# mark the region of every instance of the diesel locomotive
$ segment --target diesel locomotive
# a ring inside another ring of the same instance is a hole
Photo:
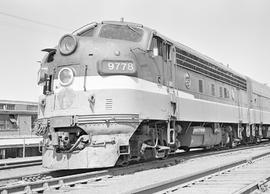
[[[39,99],[39,115],[36,123],[35,130],[38,135],[43,136],[43,166],[52,169],[71,169],[111,167],[117,165],[124,165],[131,161],[145,160],[159,158],[164,158],[180,149],[187,151],[191,148],[233,147],[239,144],[257,143],[263,139],[270,137],[270,88],[236,72],[221,63],[190,48],[166,37],[154,30],[139,24],[120,21],[104,21],[100,23],[91,23],[71,33],[63,36],[56,47],[42,50],[47,53],[41,63],[38,78],[38,83],[43,92]]]

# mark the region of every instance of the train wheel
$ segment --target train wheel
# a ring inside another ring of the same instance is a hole
[[[169,151],[170,150],[166,149],[155,148],[154,150],[155,154],[155,158],[160,159],[166,159],[168,156]]]
[[[162,154],[160,153],[156,155],[156,158],[159,159],[164,160],[162,159],[167,159],[168,157],[168,152],[167,154],[165,150]]]

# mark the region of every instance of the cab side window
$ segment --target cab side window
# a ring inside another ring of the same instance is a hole
[[[158,55],[159,56],[163,56],[163,41],[160,37],[154,36],[153,36],[151,44],[151,48],[149,49],[153,50],[153,53]],[[155,53],[156,52],[158,53]]]
[[[153,36],[151,44],[151,48],[150,48],[153,52],[154,56],[160,56],[162,57],[164,61],[168,61],[171,60],[171,44],[170,44],[166,41],[165,41],[161,38],[157,36]]]
[[[163,43],[164,53],[163,57],[165,61],[167,61],[171,60],[171,45],[165,42]]]

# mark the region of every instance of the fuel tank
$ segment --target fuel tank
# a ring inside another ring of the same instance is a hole
[[[221,143],[222,138],[222,134],[220,129],[219,128],[215,129],[209,128],[211,127],[207,127],[193,126],[195,127],[191,127],[184,133],[186,134],[181,135],[180,138],[181,146],[184,147],[190,147],[188,148],[197,147],[207,147],[217,145]]]

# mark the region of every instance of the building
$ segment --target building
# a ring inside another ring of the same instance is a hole
[[[34,122],[37,117],[38,107],[37,103],[33,102],[16,101],[4,100],[0,100],[0,159],[23,157],[34,156],[41,155],[40,150],[40,143],[42,139],[34,134],[32,130],[34,126]]]

